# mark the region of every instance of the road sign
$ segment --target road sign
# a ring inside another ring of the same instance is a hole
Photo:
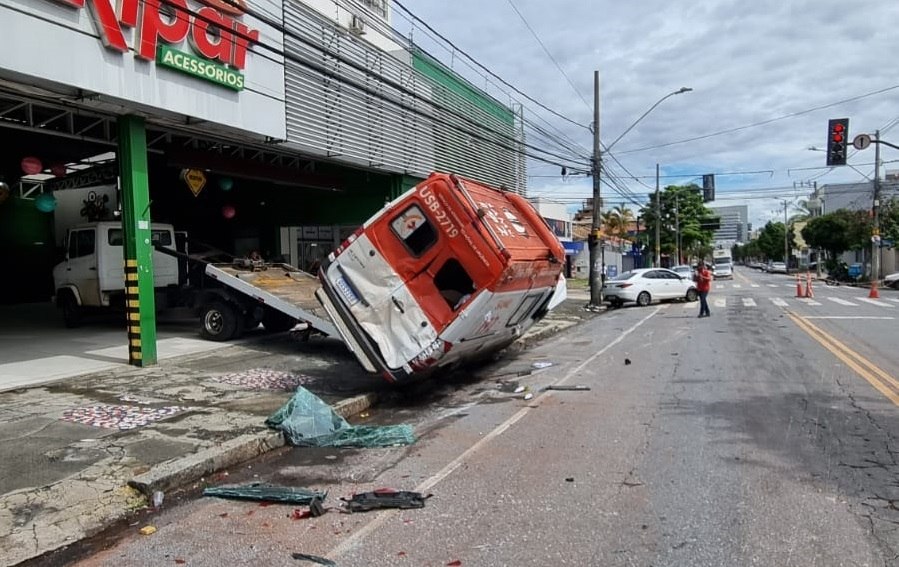
[[[859,150],[863,150],[870,146],[871,142],[871,137],[866,134],[859,134],[854,138],[852,143],[854,148]]]

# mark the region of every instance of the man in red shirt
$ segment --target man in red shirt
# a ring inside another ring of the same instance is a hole
[[[710,317],[710,311],[708,306],[707,297],[711,287],[712,275],[705,262],[700,262],[696,279],[696,287],[700,300],[700,310],[699,317]]]

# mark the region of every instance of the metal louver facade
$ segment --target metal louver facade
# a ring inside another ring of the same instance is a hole
[[[380,171],[423,177],[435,170],[456,173],[525,194],[523,130],[516,114],[425,54],[410,46],[408,50],[389,53],[379,49],[299,3],[287,1],[285,5],[285,66],[287,146],[337,162]]]

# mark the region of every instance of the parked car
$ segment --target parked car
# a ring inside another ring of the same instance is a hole
[[[602,288],[604,299],[614,307],[619,307],[626,302],[634,302],[638,305],[643,306],[649,305],[652,301],[675,300],[697,301],[698,293],[690,277],[684,277],[671,270],[662,268],[651,268],[649,269],[639,269],[625,272],[612,279],[608,280]]]
[[[692,279],[694,271],[693,267],[686,265],[679,265],[671,268],[671,270],[680,275],[688,279]]]
[[[899,289],[899,271],[885,276],[884,279],[884,285],[895,289]]]
[[[786,264],[783,262],[773,262],[769,264],[768,272],[773,273],[780,273],[787,274],[787,269]]]

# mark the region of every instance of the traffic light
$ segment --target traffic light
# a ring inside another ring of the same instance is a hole
[[[848,118],[829,120],[828,131],[827,155],[826,164],[830,166],[845,165],[847,160]]]
[[[703,202],[709,202],[715,200],[715,179],[714,174],[706,174],[702,176],[703,184]]]

